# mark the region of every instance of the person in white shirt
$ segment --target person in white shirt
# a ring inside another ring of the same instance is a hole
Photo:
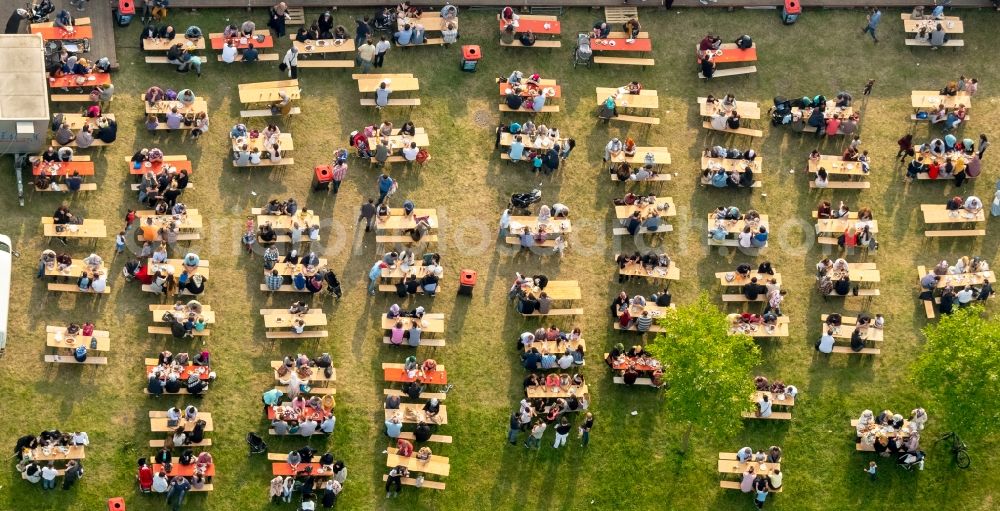
[[[261,163],[261,155],[260,150],[255,147],[249,152],[249,163],[253,165],[257,165]]]
[[[181,411],[176,407],[171,407],[166,413],[168,421],[179,421],[181,415]]]
[[[981,200],[976,196],[969,196],[964,203],[963,208],[967,211],[974,214],[978,214],[983,208],[983,204]]]
[[[107,284],[107,279],[106,275],[102,272],[98,272],[97,277],[92,281],[91,286],[92,291],[96,293],[101,293],[105,292]]]
[[[225,63],[234,63],[239,52],[231,40],[226,42],[224,47],[222,50],[222,61]]]
[[[46,466],[41,469],[42,485],[43,489],[55,489],[55,479],[59,472],[54,468],[54,464],[50,461]]]
[[[560,368],[564,370],[570,369],[573,365],[573,358],[571,353],[568,348],[563,355],[557,362]]]
[[[335,426],[336,420],[335,416],[331,415],[324,419],[319,428],[323,433],[330,434],[333,432]]]
[[[832,335],[832,331],[828,330],[825,333],[815,345],[817,350],[823,353],[827,354],[831,353],[834,345],[834,339]]]
[[[757,401],[758,411],[758,416],[762,418],[768,418],[771,414],[772,408],[772,404],[767,394],[763,394],[760,400]]]
[[[968,306],[973,300],[975,296],[975,293],[971,286],[965,286],[962,290],[957,293],[956,296],[959,306],[962,307]]]
[[[379,68],[383,66],[385,54],[391,49],[391,44],[386,37],[382,37],[379,42],[375,43],[375,49],[376,55],[374,61],[374,67]]]
[[[739,235],[738,242],[739,240],[739,246],[745,248],[750,248],[752,245],[753,234],[751,231],[750,227],[745,227],[743,231]]]
[[[751,459],[753,455],[753,451],[751,447],[745,446],[739,450],[736,454],[737,460],[742,463],[747,461]]]
[[[417,146],[416,142],[411,142],[408,147],[404,147],[402,150],[402,154],[406,160],[406,161],[410,162],[415,161],[419,150]]]
[[[82,431],[80,432],[74,432],[72,439],[72,445],[80,445],[85,446],[89,445],[89,437],[87,433]]]
[[[154,474],[152,483],[151,488],[154,493],[164,493],[168,490],[169,486],[169,481],[164,472],[161,472]]]

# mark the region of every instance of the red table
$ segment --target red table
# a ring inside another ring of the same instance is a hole
[[[300,422],[309,419],[315,419],[321,421],[326,418],[326,414],[320,411],[318,412],[314,409],[308,406],[299,412],[297,417],[293,419]],[[273,406],[268,406],[267,412],[268,420],[274,420],[276,416],[275,407]],[[291,408],[291,403],[283,403],[283,407]]]
[[[272,475],[289,476],[294,476],[298,473],[304,471],[306,467],[312,467],[311,475],[318,477],[329,477],[333,475],[333,471],[327,471],[322,469],[322,465],[318,463],[300,463],[294,468],[286,462],[272,463]]]
[[[200,369],[204,369],[199,375],[199,379],[204,380],[209,380],[211,369],[206,366],[201,366],[187,365],[179,375],[179,379],[185,380],[189,377],[191,373]],[[146,366],[147,372],[147,378],[159,366]]]
[[[722,55],[716,55],[712,60],[716,63],[753,62],[757,61],[756,48],[751,48],[747,49],[722,49]],[[697,62],[701,63],[701,59],[699,57]]]
[[[401,369],[384,369],[384,377],[385,381],[394,382],[412,382],[417,378],[410,378],[405,370]],[[442,385],[447,384],[447,376],[445,371],[434,371],[425,373],[421,381],[426,384],[435,384]]]
[[[40,162],[33,166],[32,173],[36,176],[40,175],[44,172],[49,175],[53,175],[50,169],[54,166],[59,166],[55,175],[64,176],[72,175],[74,171],[78,172],[80,176],[92,176],[95,172],[95,167],[93,162]]]
[[[158,174],[164,164],[175,167],[177,173],[185,169],[189,175],[193,172],[192,162],[188,160],[184,160],[182,161],[169,161],[151,162],[150,167],[146,167],[144,161],[138,170],[136,169],[133,162],[129,161],[129,172],[133,175],[144,175],[147,170],[152,170],[153,172]]]
[[[636,39],[630,44],[626,44],[626,38],[609,38],[607,39],[591,39],[591,47],[594,52],[603,51],[627,51],[648,52],[652,50],[651,39]],[[612,46],[611,44],[603,44],[604,41],[616,43]]]
[[[93,39],[93,33],[92,26],[74,26],[72,33],[63,28],[55,27],[31,27],[31,33],[36,34],[41,34],[44,40],[70,40]]]
[[[543,20],[519,19],[518,24],[515,28],[515,32],[519,33],[531,31],[535,34],[559,35],[561,27],[560,22],[555,20],[551,21]],[[506,24],[504,20],[499,20],[499,28],[502,32]],[[550,28],[546,29],[544,24],[549,24]]]
[[[166,472],[168,477],[178,476],[190,477],[195,475],[197,464],[187,465],[181,465],[178,463],[173,463],[171,472]],[[213,477],[215,474],[215,468],[214,463],[207,466],[203,475],[206,477]],[[152,464],[152,470],[154,474],[165,470],[164,469],[162,464]]]
[[[239,49],[248,49],[249,44],[253,44],[256,49],[265,48],[272,48],[274,45],[274,41],[271,35],[265,35],[264,41],[259,42],[253,37],[246,38],[245,44],[240,37],[230,38],[236,43],[235,46]],[[226,39],[222,37],[213,37],[211,40],[211,45],[214,50],[222,50]]]
[[[49,87],[53,88],[72,87],[91,87],[111,84],[111,77],[109,73],[92,73],[85,75],[78,75],[72,74],[48,79]],[[78,85],[77,80],[81,76],[85,78],[84,83]]]
[[[533,89],[540,91],[545,89],[550,88],[554,89],[555,93],[554,97],[560,97],[561,93],[561,89],[559,85],[541,85]],[[506,89],[510,88],[510,84],[506,83],[499,83],[499,93],[502,97],[506,95]],[[522,85],[522,91],[520,95],[526,97],[530,95],[528,87]]]

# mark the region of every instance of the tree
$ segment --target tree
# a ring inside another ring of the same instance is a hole
[[[956,310],[953,314],[943,315],[937,324],[928,325],[923,331],[926,338],[926,344],[915,365],[912,379],[922,389],[929,392],[932,406],[925,406],[933,420],[939,417],[948,429],[957,431],[964,437],[976,437],[995,432],[1000,418],[1000,320],[983,318],[980,305]]]
[[[748,335],[729,335],[729,319],[703,293],[696,302],[669,310],[659,322],[664,331],[656,336],[646,349],[663,363],[665,380],[670,384],[665,394],[666,408],[672,417],[686,424],[681,453],[686,453],[692,431],[696,428],[711,431],[713,435],[730,435],[742,426],[741,414],[752,407],[751,396],[754,391],[752,369],[761,362],[760,350]]]

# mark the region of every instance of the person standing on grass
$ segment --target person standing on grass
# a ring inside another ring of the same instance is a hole
[[[547,426],[541,419],[535,421],[535,423],[531,430],[529,436],[524,444],[525,448],[538,448],[540,444],[540,441],[543,436]]]
[[[980,160],[982,159],[984,154],[986,150],[990,144],[985,134],[981,134],[979,137],[979,143],[978,156]]]
[[[386,36],[382,35],[378,43],[375,44],[375,54],[373,63],[373,67],[378,68],[384,67],[383,66],[385,54],[391,49],[391,45]]]
[[[361,206],[358,221],[359,223],[362,219],[366,220],[365,232],[370,232],[376,215],[377,210],[373,199],[369,199]]]
[[[360,47],[362,42],[367,40],[371,34],[372,30],[369,24],[369,17],[366,16],[362,19],[356,19],[356,27],[355,46]]]
[[[875,6],[868,15],[867,18],[868,22],[862,33],[870,33],[875,43],[878,43],[878,39],[876,35],[876,30],[881,18],[881,11]]]
[[[580,433],[582,440],[582,446],[587,448],[589,441],[590,433],[593,427],[594,421],[593,416],[591,412],[586,412],[584,423],[580,427]]]
[[[286,53],[281,63],[286,67],[289,78],[293,79],[297,79],[297,64],[298,50],[293,45]]]
[[[339,161],[334,164],[332,172],[333,190],[333,194],[337,194],[348,169],[346,161]]]
[[[64,473],[64,477],[63,490],[69,490],[83,475],[83,468],[81,462],[74,460],[70,460]]]
[[[563,416],[561,420],[555,428],[556,433],[553,448],[557,449],[561,446],[566,444],[570,432],[572,428],[567,418]]]
[[[509,422],[508,441],[511,445],[517,445],[517,443],[521,427],[519,415],[517,412],[511,414]]]
[[[377,53],[376,48],[372,43],[370,39],[366,39],[363,44],[359,45],[357,51],[357,63],[362,66],[362,73],[366,74],[369,73],[374,59]]]
[[[391,193],[395,187],[395,181],[384,171],[378,180],[379,199],[375,205],[381,205]]]

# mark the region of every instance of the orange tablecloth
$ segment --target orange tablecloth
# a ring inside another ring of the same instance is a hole
[[[59,176],[66,176],[71,175],[74,171],[78,172],[80,176],[92,176],[95,172],[95,167],[93,162],[79,162],[71,161],[69,162],[40,162],[33,166],[32,173],[36,176],[41,175],[43,172],[52,176],[53,174],[51,170],[53,166],[59,166],[55,174]]]
[[[312,467],[312,471],[311,474],[315,477],[329,477],[333,475],[332,471],[322,471],[322,465],[318,463],[300,463],[294,468],[286,462],[282,462],[280,463],[272,463],[272,475],[290,476],[294,476],[298,473],[304,471],[306,467]]]
[[[409,382],[414,381],[414,378],[410,378],[405,370],[401,369],[384,369],[384,377],[385,381],[396,382]],[[424,377],[420,380],[424,383],[429,384],[438,384],[440,385],[447,384],[447,376],[445,371],[431,371],[433,372],[424,373]]]
[[[637,39],[631,44],[626,44],[626,38],[610,38],[606,39],[591,39],[591,45],[593,52],[604,51],[627,51],[648,52],[652,50],[651,39]],[[616,43],[613,46],[609,44],[607,45],[603,44],[604,41],[612,42]]]
[[[48,79],[49,87],[55,88],[68,87],[92,87],[100,85],[106,85],[111,83],[111,77],[109,73],[92,73],[85,75],[78,75],[72,74]],[[86,81],[79,85],[76,80],[81,76],[85,77]],[[95,79],[90,80],[90,76]]]
[[[310,419],[322,420],[326,418],[326,415],[322,412],[309,407],[306,407],[298,413],[294,420],[300,421]],[[267,408],[268,420],[274,420],[276,416],[275,407],[271,406]],[[291,408],[291,403],[284,403],[282,407]]]
[[[248,38],[245,43],[241,42],[241,38],[231,38],[236,44],[235,46],[239,49],[247,49],[250,43],[252,43],[256,49],[265,48],[272,48],[274,45],[274,41],[271,35],[265,35],[264,42],[259,42],[253,37]],[[222,50],[226,39],[222,37],[213,37],[211,40],[211,45],[214,50]]]
[[[196,464],[188,465],[181,465],[178,463],[173,463],[171,472],[167,472],[168,478],[179,475],[181,476],[190,477],[195,474]],[[204,477],[213,477],[215,473],[214,463],[207,466],[204,473]],[[164,470],[163,465],[161,464],[154,464],[152,467],[152,472],[157,473]]]
[[[723,49],[723,53],[714,57],[713,61],[717,63],[750,62],[754,62],[757,61],[757,57],[756,48],[750,48],[748,49]],[[698,61],[700,64],[701,60],[699,57]]]
[[[136,169],[133,162],[129,162],[129,173],[135,175],[144,175],[147,170],[151,170],[158,174],[164,164],[175,167],[177,173],[185,169],[189,175],[193,172],[192,162],[188,160],[182,161],[171,161],[151,162],[150,167],[146,167],[144,162],[140,168]]]
[[[544,85],[536,87],[535,90],[541,91],[545,89],[550,88],[554,89],[555,93],[555,97],[560,97],[561,93],[561,89],[559,85]],[[499,92],[500,96],[506,96],[506,90],[510,88],[510,84],[506,83],[499,83]],[[530,96],[529,88],[524,87],[520,95],[523,96]]]
[[[91,26],[75,26],[73,31],[69,32],[62,28],[54,27],[31,27],[31,33],[36,34],[41,34],[45,40],[68,40],[93,39],[93,31]]]
[[[199,375],[200,380],[208,380],[211,370],[208,366],[199,366],[189,365],[179,374],[179,379],[186,380],[192,372],[200,369],[204,369]],[[147,373],[147,377],[159,366],[146,366]]]
[[[559,21],[532,20],[520,19],[514,31],[520,33],[529,31],[538,34],[556,35],[560,34],[561,26]],[[503,30],[506,24],[503,20],[499,20],[499,29]],[[546,29],[544,24],[549,24],[550,28]]]
[[[651,372],[657,369],[657,368],[644,364],[639,363],[635,363],[634,367],[637,371],[644,372]],[[617,360],[614,361],[613,369],[618,370],[624,370],[628,368],[628,363],[623,363]],[[625,360],[630,360],[626,358]]]

